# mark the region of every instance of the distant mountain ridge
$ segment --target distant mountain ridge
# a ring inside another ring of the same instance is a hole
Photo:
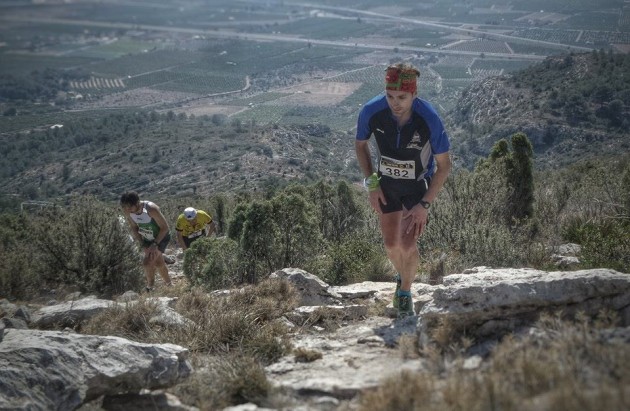
[[[630,95],[630,56],[625,55],[595,52],[586,54],[551,57],[541,63],[509,76],[491,77],[476,83],[463,93],[455,108],[447,117],[455,151],[465,165],[472,166],[476,158],[486,156],[490,147],[499,139],[506,138],[519,131],[526,133],[535,148],[537,164],[544,166],[567,164],[586,157],[599,154],[605,155],[627,151],[630,146],[628,142]]]

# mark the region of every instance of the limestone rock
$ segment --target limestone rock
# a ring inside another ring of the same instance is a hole
[[[296,362],[291,354],[266,367],[269,380],[276,385],[303,398],[334,398],[340,400],[352,398],[363,390],[378,386],[383,379],[396,374],[403,369],[419,369],[420,360],[403,359],[397,350],[392,350],[402,334],[415,335],[416,329],[415,322],[405,323],[382,317],[369,317],[364,321],[350,324],[340,328],[331,334],[303,335],[295,335],[293,341],[294,347],[322,352],[322,358],[312,362]]]
[[[116,337],[107,337],[84,335],[54,331],[26,330],[9,329],[4,331],[4,338],[0,343],[0,398],[0,409],[25,410],[41,409],[72,410],[84,403],[104,395],[117,395],[125,393],[137,393],[144,388],[153,389],[169,387],[183,381],[193,371],[187,359],[188,352],[185,348],[171,344],[143,344]]]
[[[304,306],[312,306],[338,304],[339,295],[330,291],[330,286],[316,276],[300,269],[294,268],[287,268],[271,273],[270,278],[280,278],[288,280],[294,286],[301,298],[299,305]]]
[[[441,322],[446,321],[455,329],[465,329],[472,335],[479,338],[490,338],[494,335],[510,331],[533,322],[544,312],[562,312],[570,317],[580,311],[590,315],[596,315],[602,308],[621,312],[623,325],[628,325],[630,318],[628,311],[630,304],[630,276],[613,270],[603,269],[557,272],[547,272],[531,269],[489,269],[485,267],[480,267],[467,273],[445,276],[443,284],[432,293],[432,301],[426,303],[419,313],[419,325],[421,344],[426,342],[431,330]]]
[[[71,327],[77,324],[88,320],[105,309],[111,307],[114,303],[114,301],[90,297],[79,300],[70,301],[43,307],[32,314],[32,322],[35,327],[46,329],[56,327],[62,328],[65,327]]]

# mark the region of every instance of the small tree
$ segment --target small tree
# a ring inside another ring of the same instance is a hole
[[[192,243],[190,248],[186,250],[184,256],[183,273],[188,278],[190,285],[197,285],[209,290],[228,288],[239,282],[242,271],[242,264],[240,259],[238,243],[228,238],[202,238]]]
[[[491,151],[488,158],[479,162],[476,170],[480,178],[496,178],[505,177],[510,193],[503,214],[509,225],[514,221],[520,221],[533,217],[534,189],[532,157],[533,153],[532,145],[526,135],[522,133],[515,133],[511,139],[511,151],[507,140],[503,139],[496,142]]]
[[[277,228],[273,220],[273,210],[271,205],[267,202],[262,202],[256,201],[251,204],[244,214],[244,219],[239,243],[244,256],[248,262],[247,273],[248,275],[247,280],[251,283],[257,283],[261,270],[266,270],[270,273],[276,268],[275,259],[277,251],[277,246],[276,242],[278,237]]]
[[[277,227],[278,236],[276,240],[279,252],[276,269],[295,266],[300,266],[316,254],[319,248],[320,235],[312,206],[299,194],[283,194],[275,197],[272,201],[274,222]]]
[[[35,238],[45,270],[42,274],[42,280],[50,282],[78,286],[82,292],[95,292],[106,295],[114,295],[128,290],[139,289],[143,278],[136,248],[129,234],[126,223],[113,209],[102,204],[91,198],[77,202],[64,209],[59,208],[47,211],[45,216],[35,226],[36,234]]]
[[[531,143],[525,134],[521,133],[517,133],[512,136],[511,142],[512,144],[512,152],[509,171],[508,172],[509,184],[513,190],[509,200],[510,213],[516,220],[522,220],[533,216],[534,190],[534,186],[532,165],[533,149]]]

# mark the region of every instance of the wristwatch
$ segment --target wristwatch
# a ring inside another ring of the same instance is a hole
[[[431,204],[432,203],[422,200],[420,200],[419,203],[423,208],[428,209],[430,208]]]

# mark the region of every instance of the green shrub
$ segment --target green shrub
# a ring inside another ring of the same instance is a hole
[[[116,210],[89,198],[74,203],[66,208],[57,208],[47,211],[33,224],[36,243],[38,247],[38,256],[42,261],[42,269],[41,278],[47,282],[77,286],[81,292],[96,293],[109,296],[140,288],[143,278],[140,261],[137,249],[131,240],[126,224],[122,222]]]
[[[0,291],[0,297],[15,299],[27,299],[35,295],[37,291],[43,287],[38,278],[39,268],[38,259],[34,258],[37,254],[37,248],[34,243],[33,234],[26,216],[3,214],[0,218],[0,262]]]
[[[584,266],[590,268],[609,268],[626,273],[630,273],[630,221],[626,220],[621,220],[607,219],[600,221],[586,221],[576,218],[567,223],[564,229],[564,235],[567,240],[581,245],[581,261]]]
[[[391,278],[391,270],[383,247],[379,244],[360,238],[351,238],[338,244],[330,244],[324,257],[314,263],[309,267],[318,276],[331,285],[342,285],[369,280],[373,281],[384,280]]]
[[[202,238],[194,241],[184,255],[183,272],[191,285],[196,286],[200,286],[207,290],[212,290],[231,287],[242,280],[242,273],[243,269],[240,261],[238,244],[231,239],[222,237],[223,238]]]
[[[463,268],[481,265],[500,267],[528,265],[534,247],[538,246],[530,237],[530,226],[526,225],[515,226],[505,217],[509,206],[510,191],[503,175],[490,172],[497,171],[496,164],[485,165],[482,171],[471,173],[461,171],[450,176],[431,211],[427,228],[419,241],[422,256],[428,256],[437,249],[447,253],[445,273],[459,272]]]

